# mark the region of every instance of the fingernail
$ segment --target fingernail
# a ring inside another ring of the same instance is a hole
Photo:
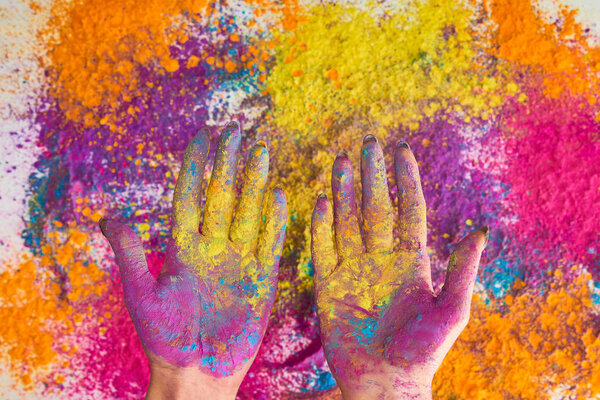
[[[336,158],[343,158],[348,159],[348,156],[346,152],[344,151],[340,151],[337,156]]]
[[[99,226],[103,235],[106,236],[106,232],[105,231],[107,223],[108,225],[109,220],[105,218],[101,218],[99,222],[98,223]]]
[[[481,232],[485,235],[485,241],[484,246],[486,246],[489,240],[489,228],[488,226],[484,226],[481,228]]]
[[[260,140],[256,142],[255,146],[264,147],[262,148],[267,148],[267,145],[265,141],[261,140]]]
[[[240,126],[238,122],[234,121],[230,121],[226,126],[224,131],[227,132],[236,133],[240,132]]]
[[[196,137],[203,135],[209,135],[210,133],[209,129],[205,127],[203,128],[202,128],[197,132]]]
[[[191,140],[197,144],[204,144],[206,140],[210,138],[210,130],[207,128],[201,128],[197,133]]]
[[[405,148],[410,150],[410,147],[408,143],[403,139],[402,139],[398,142],[397,147],[398,148]]]
[[[363,144],[367,144],[368,143],[373,142],[377,143],[377,139],[374,135],[370,134],[368,135],[366,135],[363,140]]]
[[[276,184],[273,189],[273,193],[277,195],[280,199],[283,196],[285,196],[285,193],[281,184]]]
[[[318,200],[325,199],[327,199],[327,195],[324,193],[322,193],[318,195]]]

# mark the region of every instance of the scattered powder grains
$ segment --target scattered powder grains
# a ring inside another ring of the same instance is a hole
[[[176,71],[179,67],[177,60],[171,58],[169,45],[177,39],[183,39],[175,28],[184,11],[199,18],[207,11],[207,0],[176,0],[158,1],[112,0],[99,2],[87,0],[64,1],[58,0],[53,2],[51,23],[47,33],[50,43],[50,49],[46,63],[52,81],[48,93],[57,99],[68,119],[85,121],[87,125],[97,125],[99,111],[106,113],[116,111],[120,101],[130,99],[136,95],[140,82],[139,67],[151,65],[164,73]]]
[[[132,322],[122,300],[122,288],[118,272],[115,267],[105,278],[102,286],[105,290],[105,294],[89,303],[92,311],[89,318],[78,327],[76,332],[77,336],[69,340],[80,344],[80,350],[70,358],[70,369],[63,371],[72,379],[80,375],[93,378],[82,380],[75,378],[79,385],[71,385],[61,390],[71,398],[81,398],[92,392],[96,393],[99,397],[108,399],[121,398],[143,398],[148,384],[149,372],[149,365]]]
[[[65,342],[64,335],[73,334],[82,320],[87,315],[86,304],[92,298],[96,298],[106,290],[103,283],[105,276],[95,263],[89,261],[89,235],[75,230],[60,232],[56,231],[48,233],[49,242],[42,246],[42,256],[34,258],[29,256],[17,265],[10,267],[0,275],[0,319],[6,323],[0,324],[0,341],[6,346],[11,368],[24,386],[32,387],[40,383],[61,383],[61,375],[47,368],[54,363],[65,368],[69,365],[66,361],[76,350],[72,343]]]
[[[568,283],[558,271],[549,282],[549,290],[541,295],[535,290],[521,287],[515,291],[515,296],[510,295],[487,306],[477,295],[474,300],[469,324],[445,359],[434,379],[434,390],[438,399],[452,398],[471,399],[550,399],[553,391],[561,394],[561,398],[589,398],[600,393],[600,321],[591,304],[588,275],[584,274]]]
[[[0,326],[0,335],[2,344],[7,353],[11,368],[15,374],[26,387],[34,386],[35,379],[46,378],[45,376],[40,377],[38,373],[43,370],[56,359],[57,354],[52,345],[54,341],[52,330],[48,329],[48,324],[58,325],[66,320],[66,310],[57,307],[56,298],[60,292],[59,284],[50,285],[43,287],[36,278],[36,263],[31,258],[0,274],[0,294],[2,301],[0,308],[0,317],[3,322]]]
[[[493,34],[494,47],[492,53],[499,58],[512,62],[519,69],[528,69],[534,74],[540,74],[543,78],[545,94],[556,99],[565,89],[576,95],[583,95],[593,105],[596,101],[596,95],[600,81],[600,48],[592,46],[588,43],[588,35],[584,28],[574,20],[577,11],[562,6],[558,18],[553,18],[552,23],[547,22],[536,12],[535,3],[528,0],[505,0],[501,1],[485,0],[484,5],[492,20],[498,25]]]
[[[600,272],[598,261],[600,233],[598,229],[600,218],[600,150],[599,124],[595,119],[595,110],[581,99],[562,96],[556,99],[544,97],[538,88],[530,88],[525,92],[528,98],[527,103],[513,102],[508,106],[505,124],[507,158],[503,181],[512,186],[507,199],[512,211],[518,218],[513,227],[518,236],[548,257],[556,256],[593,266],[590,271],[597,277]],[[530,270],[548,267],[534,258],[529,260],[531,264]]]
[[[181,154],[188,140],[209,120],[242,119],[245,148],[259,138],[269,143],[272,180],[285,186],[290,216],[280,274],[278,297],[270,326],[256,360],[239,394],[240,399],[296,398],[300,396],[339,398],[321,349],[313,303],[309,236],[311,210],[318,192],[330,193],[331,164],[339,150],[347,151],[355,170],[356,190],[360,194],[359,151],[363,135],[374,132],[385,149],[389,183],[394,184],[391,158],[396,141],[407,138],[419,162],[428,209],[429,245],[435,282],[443,281],[448,254],[463,235],[485,224],[491,227],[490,243],[484,255],[470,324],[435,377],[435,398],[446,399],[544,398],[551,390],[578,397],[600,393],[600,327],[586,271],[598,278],[598,229],[600,193],[599,106],[596,100],[600,50],[589,42],[585,28],[575,23],[573,12],[563,7],[558,16],[541,16],[532,0],[486,1],[475,4],[444,0],[402,3],[402,12],[390,9],[385,16],[349,5],[330,3],[303,8],[295,1],[252,0],[226,3],[201,0],[132,1],[49,0],[49,4],[33,4],[31,9],[52,15],[36,46],[47,76],[31,121],[39,128],[40,157],[30,178],[27,227],[23,232],[28,254],[19,262],[3,268],[0,283],[0,319],[15,322],[0,325],[3,361],[25,389],[66,398],[142,398],[148,382],[148,363],[123,303],[119,274],[95,224],[103,214],[132,221],[144,242],[153,274],[161,268],[168,229],[171,195]],[[223,92],[241,92],[245,100],[235,102]]]
[[[508,83],[501,68],[476,55],[484,44],[477,42],[471,22],[475,17],[470,10],[453,1],[436,1],[422,2],[380,19],[365,11],[350,7],[329,3],[311,8],[306,21],[300,24],[297,29],[279,37],[275,64],[267,81],[267,89],[272,98],[275,124],[303,137],[323,132],[334,124],[338,126],[348,123],[352,117],[362,117],[378,127],[378,132],[383,134],[387,128],[403,125],[415,129],[423,117],[431,117],[440,109],[454,108],[464,114],[465,119],[477,117],[487,119],[502,102],[502,87]]]
[[[240,42],[240,34],[227,32],[236,25],[233,18],[212,18],[216,5],[206,0],[176,0],[158,1],[112,0],[99,2],[88,0],[53,0],[50,23],[40,40],[48,42],[49,52],[43,63],[50,75],[49,94],[54,97],[69,120],[83,121],[86,126],[96,126],[99,122],[105,124],[131,110],[121,107],[123,103],[139,96],[143,86],[142,67],[151,69],[161,74],[173,73],[182,68],[195,68],[202,57],[207,63],[234,73],[243,61],[252,65],[254,56],[262,56],[258,52],[240,59],[230,58],[215,58],[215,54],[205,53],[191,54],[185,61],[175,57],[173,45],[184,45],[191,35],[199,35],[190,28],[195,24],[210,21],[214,31],[227,34],[232,42]],[[293,28],[297,23],[299,9],[294,0],[282,2],[262,0],[252,4],[258,17],[268,11],[278,14],[283,28]]]

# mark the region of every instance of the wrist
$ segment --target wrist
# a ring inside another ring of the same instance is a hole
[[[384,374],[368,374],[358,377],[358,379],[344,382],[339,382],[340,389],[344,400],[359,400],[370,399],[393,400],[432,400],[432,379],[423,378],[419,377],[414,379],[410,377],[396,374],[382,373]]]
[[[150,381],[146,397],[147,400],[177,400],[181,399],[192,400],[234,400],[244,375],[238,376],[239,372],[231,376],[218,378],[203,373],[196,367],[180,368],[151,366],[151,374]]]
[[[393,400],[432,400],[432,392],[431,385],[420,385],[413,382],[403,382],[396,385],[392,388],[388,388],[374,384],[371,387],[360,390],[354,389],[342,390],[342,396],[344,400],[359,400],[370,399]]]

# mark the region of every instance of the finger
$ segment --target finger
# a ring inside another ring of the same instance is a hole
[[[482,251],[484,250],[488,240],[488,228],[485,227],[480,230],[471,233],[460,241],[451,255],[444,285],[440,294],[441,300],[448,302],[453,306],[469,309],[475,281]]]
[[[406,142],[402,141],[398,143],[395,155],[395,173],[398,191],[399,219],[399,237],[401,249],[410,251],[417,250],[425,253],[427,238],[426,206],[421,184],[417,161]]]
[[[311,228],[311,247],[312,263],[314,270],[314,275],[317,282],[327,277],[334,269],[337,264],[337,258],[334,241],[333,229],[333,214],[332,207],[325,194],[321,194],[318,198],[312,215]]]
[[[105,219],[101,219],[99,223],[102,232],[109,242],[113,250],[117,264],[119,267],[126,301],[136,301],[153,290],[156,281],[150,273],[147,266],[144,250],[141,241],[134,231],[126,225]]]
[[[388,252],[392,250],[393,242],[393,210],[389,195],[387,176],[383,152],[376,138],[372,135],[367,135],[363,141],[361,161],[362,199],[363,233],[367,252]]]
[[[174,192],[173,201],[173,213],[174,217],[173,236],[176,237],[179,232],[187,232],[198,233],[200,221],[200,203],[202,191],[202,182],[204,174],[206,161],[208,157],[210,144],[209,134],[207,129],[203,129],[191,140],[186,149]]]
[[[287,202],[285,194],[281,188],[276,187],[268,196],[267,205],[267,209],[264,223],[259,236],[257,255],[258,260],[261,266],[269,268],[276,277],[278,268],[284,242],[287,219]]]
[[[215,238],[225,238],[229,231],[232,218],[234,203],[233,199],[234,195],[236,170],[237,170],[237,162],[241,139],[240,127],[238,123],[233,121],[229,123],[221,135],[215,157],[214,167],[212,173],[207,193],[202,231],[203,235]]]
[[[265,187],[267,181],[269,165],[269,156],[265,143],[261,141],[251,149],[246,168],[241,195],[233,221],[230,235],[231,241],[242,241],[249,251],[254,251],[256,247],[261,210]]]
[[[347,258],[355,256],[362,253],[362,241],[357,216],[357,211],[354,188],[354,181],[351,163],[346,154],[342,152],[339,154],[334,163],[332,173],[332,184],[334,215],[335,239],[340,262]]]

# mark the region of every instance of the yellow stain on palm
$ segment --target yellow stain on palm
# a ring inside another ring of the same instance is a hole
[[[299,140],[284,130],[269,130],[272,153],[282,155],[271,160],[272,174],[278,177],[278,181],[286,190],[290,215],[290,222],[287,227],[286,236],[285,254],[297,254],[299,267],[298,274],[301,283],[293,287],[280,280],[277,296],[284,297],[296,290],[302,291],[312,288],[312,268],[308,265],[311,258],[310,249],[310,220],[318,193],[324,193],[332,200],[331,181],[332,167],[338,151],[346,151],[353,167],[355,182],[355,193],[357,201],[361,198],[360,165],[362,138],[366,133],[372,132],[377,128],[373,124],[356,121],[351,125],[335,130],[331,137],[327,136],[309,137]],[[384,152],[386,165],[393,165],[393,152]],[[387,143],[387,135],[376,136],[383,148]],[[393,185],[394,179],[388,174],[388,183]],[[398,223],[395,217],[393,223]]]
[[[335,312],[341,310],[345,314],[349,312],[358,318],[365,318],[365,313],[353,308],[357,306],[370,313],[377,313],[390,302],[391,296],[398,290],[398,286],[389,284],[391,282],[402,283],[405,276],[410,273],[410,259],[415,259],[410,255],[400,256],[396,253],[384,255],[380,254],[366,254],[346,260],[339,265],[327,281],[326,295],[329,299],[325,299],[326,303],[319,306],[328,310],[330,318],[336,318]],[[353,307],[347,308],[342,307],[338,304],[332,303],[330,299],[335,299],[352,305]],[[403,263],[397,263],[401,259]]]
[[[312,132],[320,132],[325,128],[345,123],[353,116],[377,122],[378,134],[384,134],[387,128],[403,125],[410,128],[417,128],[421,119],[433,116],[438,111],[460,106],[466,118],[481,117],[488,118],[503,101],[503,87],[508,83],[500,66],[493,66],[483,60],[477,52],[488,44],[476,36],[471,25],[476,16],[470,9],[452,0],[431,0],[408,5],[403,11],[393,13],[385,19],[379,19],[366,11],[334,4],[318,5],[307,12],[307,20],[294,31],[285,33],[278,37],[279,46],[276,50],[276,63],[265,83],[274,103],[274,120],[279,127],[292,130],[301,137],[310,136]]]
[[[261,225],[261,232],[252,232],[248,227],[252,221],[241,221],[245,226],[241,230],[242,236],[230,239],[226,237],[222,238],[209,238],[201,237],[197,233],[186,231],[177,231],[173,236],[182,252],[179,256],[181,262],[189,266],[200,277],[206,277],[212,280],[216,287],[223,285],[239,285],[245,278],[250,283],[249,290],[245,291],[244,301],[254,308],[270,296],[270,292],[273,290],[268,275],[275,263],[273,255],[267,251],[259,254],[255,247],[257,241],[273,232],[274,226],[267,224]],[[266,209],[272,205],[272,200],[269,196],[265,196],[265,200],[262,204],[258,201],[263,197],[258,195],[253,201],[243,205],[240,210],[244,208],[261,209],[265,216]],[[248,180],[261,179],[266,180],[266,169],[245,175]],[[232,305],[240,303],[234,296],[223,296],[220,300],[222,305]],[[231,269],[225,269],[222,265],[228,265],[233,262]],[[217,289],[218,294],[222,292]],[[225,289],[224,293],[228,293]]]
[[[488,306],[477,294],[474,300],[469,324],[445,359],[435,376],[433,387],[436,399],[450,398],[500,400],[507,398],[534,399],[551,399],[553,390],[561,394],[561,398],[590,398],[600,393],[600,339],[595,308],[591,301],[591,294],[588,284],[591,278],[587,273],[569,283],[558,271],[546,293],[541,297],[538,290],[528,290],[516,296],[509,295]],[[497,308],[503,302],[507,305],[504,312]]]

